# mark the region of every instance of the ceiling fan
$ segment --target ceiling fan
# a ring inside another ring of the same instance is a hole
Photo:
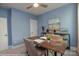
[[[40,7],[47,8],[47,5],[43,4],[35,3],[33,5],[29,5],[29,6],[25,8],[28,9],[29,9],[33,7],[35,8]]]

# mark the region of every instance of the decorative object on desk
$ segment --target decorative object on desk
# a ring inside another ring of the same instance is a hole
[[[49,29],[48,30],[47,28],[46,33],[49,33]]]
[[[47,34],[47,40],[51,40],[52,39],[52,35],[51,34]]]
[[[47,39],[48,40],[52,39],[48,36]]]
[[[46,36],[46,32],[42,32],[42,36]]]
[[[43,25],[42,28],[43,33],[45,29]]]
[[[45,36],[46,35],[45,28],[46,27],[42,26],[42,36]]]
[[[54,30],[54,34],[56,32],[55,28]]]

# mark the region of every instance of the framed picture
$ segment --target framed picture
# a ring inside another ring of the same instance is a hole
[[[48,28],[51,30],[56,30],[56,31],[60,30],[60,22],[59,18],[53,18],[55,19],[50,19],[48,24]]]

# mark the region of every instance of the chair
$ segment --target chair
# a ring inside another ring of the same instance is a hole
[[[28,40],[24,39],[25,44],[26,48],[26,49],[28,56],[39,56],[46,55],[46,50],[44,49],[35,48],[35,46],[31,40]]]

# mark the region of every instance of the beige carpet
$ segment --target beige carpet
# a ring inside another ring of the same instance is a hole
[[[25,46],[23,43],[22,45],[16,46],[18,47],[10,48],[8,49],[0,52],[0,56],[27,56]],[[77,56],[77,54],[75,50],[69,49],[71,50],[66,50],[64,56]],[[49,52],[49,56],[53,56],[54,55]],[[57,53],[58,56],[60,56],[60,53]]]
[[[21,55],[25,55],[25,47],[26,46],[22,45],[18,47],[10,48],[6,50],[0,52],[0,55],[9,55],[7,56],[11,55],[15,56],[19,55],[17,56]]]

